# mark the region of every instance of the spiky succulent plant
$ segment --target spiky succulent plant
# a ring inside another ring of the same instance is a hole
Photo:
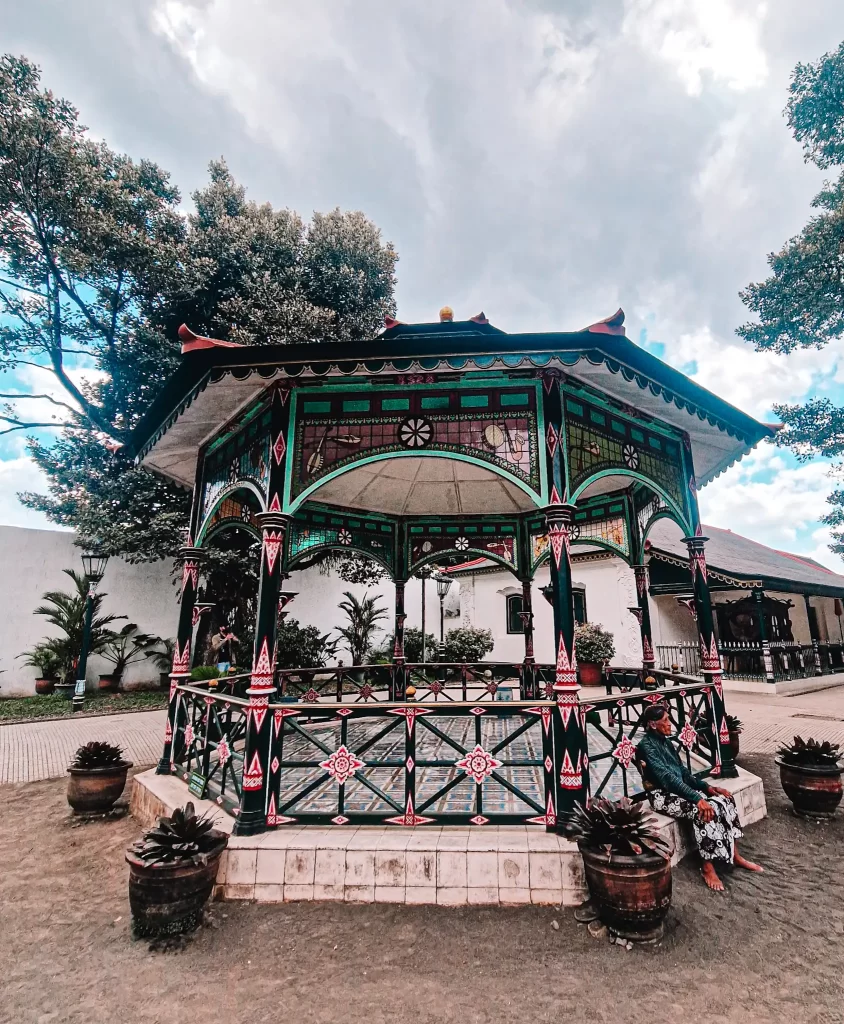
[[[97,741],[91,741],[78,748],[71,763],[71,768],[90,770],[95,769],[115,768],[120,767],[126,763],[122,747],[105,742]]]
[[[820,742],[812,738],[805,741],[799,736],[795,736],[791,744],[783,745],[778,751],[778,755],[786,764],[796,766],[829,767],[837,765],[840,757],[839,744],[824,741]]]
[[[577,804],[567,819],[568,835],[585,847],[605,851],[609,854],[640,855],[646,850],[666,858],[670,857],[670,846],[659,833],[657,819],[651,814],[646,812],[643,803],[635,803],[626,797],[614,802],[603,797],[590,802],[587,807]]]
[[[146,831],[141,839],[133,845],[132,850],[140,858],[150,864],[183,862],[206,863],[209,854],[218,845],[222,835],[213,829],[214,821],[206,814],[197,817],[193,802],[189,802],[182,808],[176,808],[169,817],[161,817],[156,826]]]

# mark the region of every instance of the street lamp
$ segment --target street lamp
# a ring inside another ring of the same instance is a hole
[[[89,550],[82,554],[83,568],[88,585],[87,590],[84,625],[81,649],[77,662],[76,679],[72,702],[72,711],[76,712],[84,707],[87,661],[91,639],[94,599],[97,587],[103,577],[109,556],[95,550]]]
[[[426,641],[426,584],[427,580],[432,574],[432,569],[428,566],[424,566],[418,570],[417,576],[421,579],[421,622],[422,644],[422,665],[426,663],[427,648]]]
[[[438,597],[440,602],[440,660],[443,660],[444,636],[444,600],[452,584],[453,580],[447,575],[443,573],[440,573],[435,576]]]

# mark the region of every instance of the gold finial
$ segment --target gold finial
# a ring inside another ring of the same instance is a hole
[[[439,316],[440,322],[451,322],[454,318],[454,314],[452,308],[446,305],[441,308],[439,312]]]

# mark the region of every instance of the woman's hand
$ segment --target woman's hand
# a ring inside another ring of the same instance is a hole
[[[701,820],[705,823],[711,822],[715,816],[715,811],[712,805],[705,799],[702,799],[697,803],[697,807],[700,813]]]
[[[731,798],[732,794],[727,790],[722,788],[710,786],[708,788],[709,795],[718,796],[727,798]]]

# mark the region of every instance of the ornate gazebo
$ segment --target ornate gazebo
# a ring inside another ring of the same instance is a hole
[[[397,823],[530,821],[554,828],[574,802],[611,783],[628,793],[636,706],[654,696],[636,692],[584,702],[578,684],[569,553],[573,544],[598,545],[623,556],[636,570],[644,669],[654,670],[643,546],[652,523],[669,516],[684,530],[692,572],[704,678],[667,691],[686,753],[702,770],[732,774],[696,491],[773,432],[627,340],[623,312],[575,333],[510,334],[493,327],[482,314],[456,323],[446,308],[436,323],[408,325],[395,321],[368,343],[234,345],[181,331],[183,361],[135,432],[138,464],[194,491],[189,537],[184,549],[181,606],[165,747],[158,772],[183,774],[195,793],[210,796],[236,816],[236,832],[248,834],[296,821]],[[297,567],[328,551],[359,552],[377,561],[395,581],[395,645],[392,665],[379,675],[351,665],[339,674],[330,699],[312,671],[297,696],[275,667],[276,630],[289,595],[282,583]],[[403,644],[405,583],[426,564],[452,565],[480,555],[507,568],[522,585],[525,646],[517,702],[492,704],[498,681],[485,666],[407,666]],[[204,549],[221,531],[251,532],[262,544],[254,659],[247,689],[189,683],[197,590]],[[536,666],[533,651],[530,579],[547,558],[550,562],[556,665]],[[693,726],[705,704],[714,735],[699,737]],[[439,736],[436,753],[417,749],[422,724],[426,737]],[[504,793],[497,806],[483,800],[494,782]],[[602,759],[611,769],[600,785],[593,772]],[[366,791],[368,802],[350,800],[351,787]],[[402,743],[383,747],[397,729],[403,730]],[[531,785],[519,781],[521,769],[533,772]],[[588,712],[598,731],[590,742]],[[457,731],[437,719],[460,720]]]

